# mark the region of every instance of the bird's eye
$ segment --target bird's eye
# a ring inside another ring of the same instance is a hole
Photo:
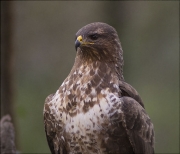
[[[98,34],[93,34],[89,36],[91,40],[97,40],[98,38]]]

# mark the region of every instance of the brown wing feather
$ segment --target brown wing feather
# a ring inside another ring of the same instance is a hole
[[[48,106],[48,102],[50,102],[52,100],[53,94],[52,94],[48,96],[45,101],[44,110],[43,117],[44,115],[44,122],[46,137],[50,150],[52,154],[55,154],[53,140],[53,138],[55,134],[51,133],[50,135],[48,130],[49,130],[48,126],[49,127],[51,121],[50,120],[49,114],[50,114],[49,108]]]
[[[132,98],[128,97],[122,97],[122,108],[124,120],[124,127],[125,127],[130,141],[133,147],[135,153],[152,154],[154,153],[154,134],[153,125],[149,117],[146,113],[144,109],[137,101]]]
[[[67,154],[67,152],[64,146],[61,147],[64,147],[60,149],[58,145],[60,144],[56,142],[56,133],[57,135],[56,129],[54,125],[53,119],[54,121],[53,115],[49,114],[51,113],[50,111],[49,104],[48,104],[52,99],[54,94],[52,94],[48,96],[45,101],[44,110],[44,115],[43,113],[44,119],[45,131],[47,140],[50,150],[52,154]]]

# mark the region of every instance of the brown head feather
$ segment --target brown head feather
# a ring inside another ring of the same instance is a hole
[[[105,23],[97,22],[86,25],[76,33],[76,39],[78,36],[82,36],[83,42],[85,42],[86,43],[80,45],[77,49],[77,60],[81,63],[85,61],[86,62],[100,61],[104,63],[107,63],[114,66],[111,67],[115,68],[118,75],[119,79],[123,80],[123,63],[124,65],[123,56],[123,52],[119,39],[118,35],[115,29],[111,26]]]

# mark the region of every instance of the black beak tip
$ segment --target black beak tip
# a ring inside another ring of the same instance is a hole
[[[75,48],[77,52],[77,48],[81,45],[80,41],[76,40],[75,43]]]

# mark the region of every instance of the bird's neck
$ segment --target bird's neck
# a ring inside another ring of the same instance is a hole
[[[64,87],[70,87],[68,89],[74,97],[74,99],[79,98],[87,102],[89,101],[85,99],[87,98],[82,98],[84,95],[81,94],[87,94],[85,95],[89,97],[88,98],[95,98],[99,97],[102,93],[103,90],[105,90],[109,89],[109,92],[111,92],[117,95],[118,97],[119,93],[119,86],[118,88],[119,79],[114,69],[111,65],[97,61],[98,62],[87,63],[83,63],[75,64],[66,80],[65,81],[63,85],[68,85]],[[63,88],[63,87],[61,88],[62,90]]]
[[[101,60],[90,58],[85,60],[81,53],[77,53],[74,65],[71,72],[73,72],[79,70],[80,70],[85,73],[86,73],[88,69],[90,74],[91,71],[91,74],[96,74],[98,71],[101,72],[108,74],[111,76],[111,74],[118,77],[119,80],[124,80],[123,73],[123,65],[124,63],[122,53],[122,49],[120,48],[115,48],[121,50],[120,52],[118,51],[116,51],[114,55],[109,56],[108,58],[104,60],[100,59]]]
[[[76,61],[73,67],[69,76],[74,77],[78,77],[80,81],[81,79],[81,84],[86,84],[84,83],[89,82],[96,87],[99,86],[108,86],[109,83],[118,84],[119,79],[120,80],[124,80],[122,72],[122,68],[118,63],[110,62],[90,61],[92,62],[79,60],[78,61],[77,63]]]

